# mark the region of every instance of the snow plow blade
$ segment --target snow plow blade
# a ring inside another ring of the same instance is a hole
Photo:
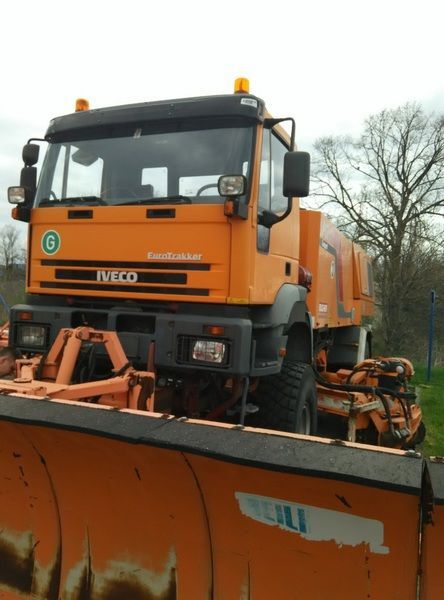
[[[444,537],[444,461],[441,457],[427,460],[426,476],[424,484],[426,501],[429,505],[424,507],[424,511],[428,514],[428,524],[425,528],[422,557],[422,567],[423,573],[420,597],[429,600],[437,600],[443,596],[442,550],[442,545]]]
[[[439,556],[444,527],[442,512],[424,536],[426,551],[421,557],[420,531],[432,509],[424,481],[425,461],[415,453],[381,449],[342,442],[199,421],[181,420],[157,414],[63,401],[0,395],[0,598],[82,599],[205,599],[334,598],[417,599],[420,565],[424,573],[423,598],[438,598]]]

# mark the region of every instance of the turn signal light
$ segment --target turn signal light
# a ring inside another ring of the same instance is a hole
[[[33,316],[33,313],[29,311],[22,311],[17,314],[19,320],[32,320]]]
[[[223,336],[225,332],[225,330],[223,326],[209,325],[205,325],[203,328],[203,332],[206,334],[221,336]]]
[[[234,200],[232,199],[226,199],[224,205],[224,215],[230,217],[235,215],[235,207]]]

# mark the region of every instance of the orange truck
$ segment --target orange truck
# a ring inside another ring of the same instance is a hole
[[[9,189],[15,218],[30,222],[26,304],[12,307],[10,318],[10,342],[27,355],[47,352],[61,329],[83,326],[116,332],[131,365],[155,373],[155,410],[180,416],[239,421],[285,431],[316,434],[318,411],[333,413],[348,423],[348,439],[398,446],[414,446],[423,436],[420,410],[406,387],[411,368],[398,360],[364,364],[360,388],[353,385],[351,370],[370,356],[371,338],[361,319],[373,313],[374,298],[370,259],[360,247],[345,238],[321,212],[300,209],[299,198],[309,194],[309,154],[295,150],[294,120],[272,118],[260,99],[248,93],[246,80],[239,79],[234,94],[89,110],[85,101],[78,101],[76,113],[53,119],[45,136],[48,148],[37,186],[36,168],[39,146],[31,142],[24,147],[21,187]],[[85,343],[72,381],[78,384],[104,377],[111,367],[103,347]],[[378,386],[381,379],[388,385],[389,400],[363,389]],[[287,120],[292,133],[288,136],[280,125]]]
[[[373,313],[374,297],[370,259],[362,249],[343,236],[321,212],[302,209],[298,200],[309,192],[309,154],[295,150],[295,124],[292,118],[272,118],[261,99],[249,93],[247,80],[238,79],[232,95],[153,102],[93,110],[81,99],[75,113],[52,120],[43,141],[49,144],[37,183],[38,140],[32,139],[24,146],[20,185],[7,190],[15,218],[29,223],[26,302],[10,310],[9,343],[22,352],[14,380],[0,380],[0,598],[80,599],[131,598],[229,599],[310,598],[441,598],[437,551],[443,530],[444,476],[439,460],[426,461],[414,449],[424,436],[420,406],[407,383],[414,369],[404,357],[371,358],[371,331],[361,323]],[[321,413],[344,430],[343,440],[315,436]],[[281,126],[290,123],[290,136]]]

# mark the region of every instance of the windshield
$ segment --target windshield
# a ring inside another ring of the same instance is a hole
[[[219,177],[223,175],[242,174],[249,178],[252,147],[253,127],[233,122],[227,124],[203,128],[189,123],[170,123],[162,128],[127,126],[125,130],[107,130],[107,138],[99,131],[94,139],[65,140],[50,144],[42,169],[34,206],[112,205],[174,203],[218,203],[223,201],[218,194],[217,185]]]

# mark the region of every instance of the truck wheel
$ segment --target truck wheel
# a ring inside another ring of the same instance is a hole
[[[416,446],[421,444],[423,443],[426,436],[426,428],[423,422],[421,422],[412,440],[407,443],[404,444],[403,448],[406,449],[415,449]]]
[[[256,395],[259,411],[255,420],[255,425],[270,429],[309,435],[314,435],[317,430],[317,399],[315,379],[312,367],[304,363],[284,361],[281,372],[275,375],[264,377],[259,383]]]

